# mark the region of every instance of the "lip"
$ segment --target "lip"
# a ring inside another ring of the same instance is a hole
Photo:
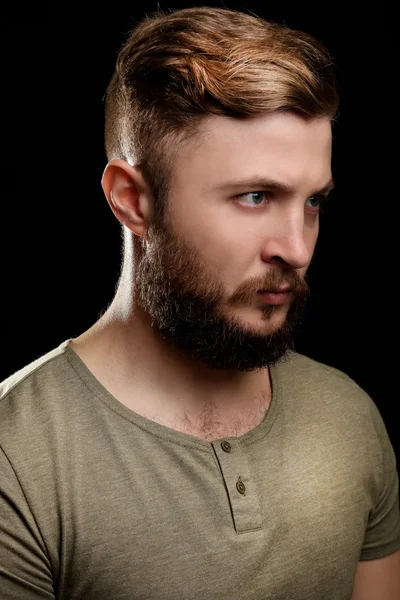
[[[259,290],[257,293],[263,294],[268,293],[274,293],[276,294],[281,293],[285,293],[290,291],[290,286],[283,286],[278,288],[265,290]]]
[[[290,292],[289,288],[285,288],[285,291],[280,291],[281,289],[280,287],[279,290],[270,291],[266,292],[257,292],[257,294],[264,303],[271,305],[281,305],[285,303],[288,297]]]

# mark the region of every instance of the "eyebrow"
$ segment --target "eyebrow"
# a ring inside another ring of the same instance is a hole
[[[287,194],[293,194],[296,190],[294,187],[285,183],[262,176],[254,176],[241,180],[237,180],[223,183],[218,185],[214,190],[221,191],[230,189],[233,190],[236,188],[243,188],[252,189],[267,188],[273,191],[276,191]],[[316,194],[328,194],[336,186],[332,178],[320,189],[314,192]]]

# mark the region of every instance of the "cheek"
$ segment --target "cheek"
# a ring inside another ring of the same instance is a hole
[[[213,271],[220,282],[223,284],[228,295],[233,294],[244,281],[248,279],[255,270],[255,266],[260,249],[256,244],[257,240],[256,236],[249,237],[244,235],[243,231],[235,235],[228,231],[224,236],[220,236],[214,255],[209,254],[209,264],[213,266]],[[211,247],[207,250],[211,252]]]
[[[247,239],[246,236],[236,234],[232,228],[228,228],[225,223],[225,227],[219,227],[218,231],[209,229],[206,233],[201,232],[196,240],[196,248],[208,271],[217,282],[222,284],[228,293],[233,293],[241,283],[253,264],[256,250],[253,237],[253,249],[250,244],[251,240]]]
[[[209,240],[202,246],[200,250],[207,264],[219,278],[228,281],[232,281],[236,278],[240,277],[240,273],[247,270],[247,262],[251,262],[250,257],[251,252],[248,246],[244,243],[242,244],[238,238],[233,236],[229,236],[223,237],[221,236],[217,239]]]
[[[262,228],[258,232],[254,226],[254,221],[246,220],[240,211],[233,211],[231,206],[227,203],[221,203],[217,209],[207,206],[207,201],[202,202],[185,204],[177,202],[172,206],[172,218],[175,234],[183,238],[192,248],[206,269],[220,282],[225,282],[228,287],[230,281],[234,288],[250,269],[254,262],[254,257],[260,252],[259,243],[262,236]]]
[[[176,212],[174,216],[174,225],[177,235],[181,236],[195,249],[199,256],[204,258],[208,262],[224,263],[228,259],[231,252],[234,251],[237,240],[235,234],[235,229],[229,225],[226,219],[221,218],[217,211],[213,213],[205,206],[201,209],[200,204],[188,207],[181,207]]]

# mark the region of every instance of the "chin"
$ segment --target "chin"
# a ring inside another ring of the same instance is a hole
[[[267,335],[272,334],[279,330],[285,324],[287,313],[287,309],[282,311],[282,307],[277,307],[281,310],[276,310],[274,306],[273,312],[269,317],[259,312],[256,316],[247,314],[248,315],[242,315],[231,318],[241,329],[248,333]]]
[[[259,324],[259,329],[261,333],[272,334],[276,332],[284,326],[286,319],[283,315],[280,319],[272,317],[266,320],[264,319],[261,320],[261,327]]]

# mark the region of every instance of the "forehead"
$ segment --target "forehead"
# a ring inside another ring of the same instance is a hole
[[[200,129],[199,135],[193,144],[191,151],[179,154],[174,168],[172,189],[182,191],[195,187],[198,192],[208,193],[222,186],[225,181],[250,178],[256,173],[281,181],[294,188],[323,185],[328,181],[331,175],[332,130],[330,120],[326,118],[307,119],[291,113],[275,113],[248,119],[240,119],[213,115],[205,119]]]

